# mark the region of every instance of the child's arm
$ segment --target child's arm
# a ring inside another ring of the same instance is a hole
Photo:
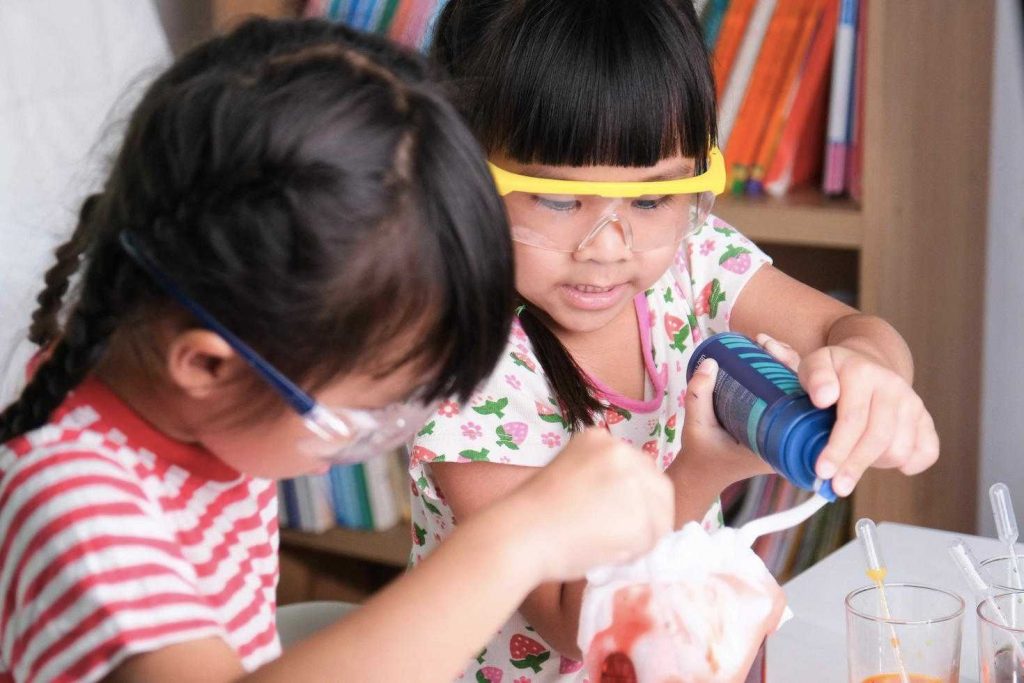
[[[760,474],[771,473],[771,467],[734,438],[720,426],[715,415],[712,397],[718,367],[713,359],[703,361],[687,384],[685,400],[685,418],[682,433],[682,444],[679,454],[666,471],[674,483],[676,490],[676,527],[680,527],[688,521],[700,520],[725,488],[735,482]]]
[[[494,500],[500,500],[533,475],[536,468],[488,463],[433,463],[433,475],[458,520],[471,519]],[[527,596],[519,610],[549,645],[563,655],[577,660],[583,658],[576,642],[585,580],[563,582],[551,582],[540,585]],[[703,461],[696,467],[688,467],[682,475],[684,483],[679,482],[679,477],[673,477],[676,485],[674,529],[688,522],[702,519],[725,485],[717,474],[722,467],[704,466]],[[741,451],[727,434],[732,450],[740,454],[744,463],[762,462],[747,451]],[[612,494],[620,510],[625,511],[628,504],[620,492]],[[581,435],[573,439],[570,447],[578,445]],[[716,451],[707,455],[709,460],[721,453]],[[713,418],[713,411],[709,403],[707,410]],[[705,476],[706,472],[713,472],[716,476]]]
[[[932,419],[912,387],[913,361],[905,341],[889,324],[874,316],[864,315],[770,267],[763,267],[751,279],[732,308],[731,328],[752,337],[765,334],[791,347],[796,353],[787,353],[786,347],[762,338],[770,350],[798,367],[800,378],[816,406],[827,407],[838,403],[838,422],[829,443],[818,462],[817,474],[824,478],[833,478],[833,488],[841,495],[847,496],[868,466],[895,468],[912,475],[930,467],[938,457],[939,442]]]
[[[648,550],[671,527],[671,485],[650,462],[608,435],[592,432],[541,471],[524,469],[526,474],[501,502],[460,518],[459,529],[427,559],[345,619],[295,647],[243,680],[327,680],[448,681],[473,657],[538,582],[580,577],[591,565],[617,561]],[[221,642],[209,639],[130,658],[109,681],[229,681],[243,678],[236,656]]]

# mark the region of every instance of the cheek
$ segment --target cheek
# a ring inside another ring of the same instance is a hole
[[[642,253],[639,258],[638,271],[638,289],[642,291],[647,289],[663,276],[672,264],[674,259],[676,248],[671,247]]]
[[[550,288],[558,280],[568,256],[557,252],[548,252],[515,243],[514,248],[516,289],[529,299],[531,293],[544,291]]]

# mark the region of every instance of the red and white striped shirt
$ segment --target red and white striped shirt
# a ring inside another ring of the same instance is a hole
[[[248,671],[280,655],[280,646],[275,627],[275,593],[278,574],[277,505],[274,482],[238,474],[203,448],[171,439],[146,422],[99,380],[91,378],[75,389],[46,425],[0,447],[0,681],[93,681],[105,677],[128,656],[211,635],[223,638],[238,654]]]

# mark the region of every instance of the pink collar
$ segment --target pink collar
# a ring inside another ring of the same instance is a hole
[[[633,299],[640,335],[644,362],[647,374],[653,385],[652,399],[646,400],[638,400],[623,396],[606,385],[593,375],[587,374],[587,378],[600,393],[602,398],[614,405],[633,412],[650,413],[660,408],[667,381],[668,365],[662,366],[660,373],[656,368],[653,357],[649,308],[646,296],[642,291]]]

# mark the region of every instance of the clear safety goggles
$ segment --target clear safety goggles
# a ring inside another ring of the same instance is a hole
[[[651,182],[597,182],[542,178],[516,174],[489,163],[499,194],[504,198],[514,241],[542,249],[567,253],[581,251],[591,245],[606,228],[618,230],[625,245],[633,252],[648,251],[674,245],[706,222],[717,195],[724,191],[726,179],[724,159],[719,149],[713,148],[709,154],[707,171],[695,177]]]
[[[376,409],[359,409],[325,406],[304,391],[221,323],[201,305],[190,297],[145,253],[138,246],[133,235],[126,231],[120,234],[120,243],[126,252],[161,288],[194,316],[203,325],[223,338],[253,369],[265,381],[302,417],[311,437],[300,441],[299,448],[313,457],[338,464],[359,462],[384,454],[405,444],[436,411],[439,401],[427,401],[415,394],[409,399]]]

